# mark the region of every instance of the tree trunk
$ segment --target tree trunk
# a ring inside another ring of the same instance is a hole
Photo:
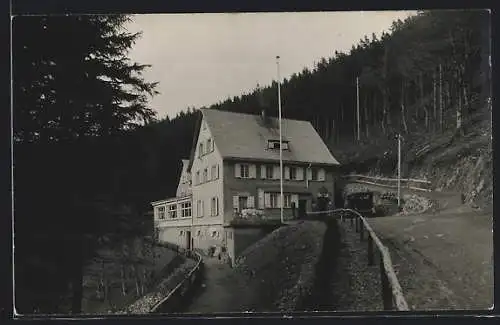
[[[368,92],[364,97],[364,107],[365,119],[364,117],[365,123],[364,122],[365,127],[365,135],[367,139],[369,136],[369,125],[368,108]]]
[[[424,99],[424,91],[423,76],[421,72],[420,74],[420,92],[421,102],[423,106],[425,118],[425,125],[427,132],[429,129],[429,114],[427,106]]]
[[[101,262],[101,269],[99,283],[97,293],[98,291],[98,298],[102,300],[105,300],[106,296],[105,298],[104,286],[105,287],[104,283],[105,273],[105,264],[103,259]]]
[[[481,85],[480,104],[487,104],[487,109],[491,110],[491,102],[490,98],[491,94],[491,41],[491,17],[489,13],[485,11],[481,20],[481,28],[480,55],[481,59],[480,68]]]
[[[141,286],[141,291],[142,295],[144,295],[146,291],[147,275],[146,267],[143,267],[142,277]]]
[[[458,84],[456,88],[457,97],[456,110],[456,130],[460,130],[462,126],[462,102],[461,87],[458,79]],[[456,78],[459,79],[459,73],[460,72],[456,71]]]
[[[441,133],[443,130],[443,100],[442,73],[442,66],[443,65],[439,64],[439,110],[440,118],[439,116],[440,129]]]
[[[120,268],[121,282],[121,288],[122,294],[124,297],[127,293],[126,285],[125,268],[124,264],[122,263]]]
[[[73,254],[74,267],[72,277],[72,288],[73,292],[72,301],[72,314],[80,314],[82,310],[81,306],[82,302],[83,292],[83,260],[84,256],[83,251],[83,238],[79,235],[75,235],[78,237],[75,241],[74,249]]]
[[[343,135],[342,133],[344,129],[340,127],[342,125],[344,125],[344,113],[343,104],[341,101],[340,105],[341,119],[341,125],[340,123],[339,128],[339,142],[342,135]]]
[[[432,82],[433,84],[433,126],[434,131],[436,131],[437,127],[437,103],[436,84],[436,76],[435,69],[434,69]]]
[[[382,74],[383,85],[382,85],[383,107],[383,112],[382,123],[383,123],[387,122],[386,127],[389,128],[391,124],[390,114],[388,114],[388,104],[387,83],[387,78],[388,54],[388,50],[386,46],[384,49],[383,65]],[[382,128],[384,130],[386,129],[383,125]],[[384,133],[385,135],[385,130]]]
[[[133,263],[132,265],[134,278],[135,280],[135,284],[137,297],[141,296],[140,295],[140,291],[139,276],[137,268]]]
[[[403,77],[401,84],[401,118],[405,132],[406,133],[408,133],[408,129],[405,116],[405,81]]]

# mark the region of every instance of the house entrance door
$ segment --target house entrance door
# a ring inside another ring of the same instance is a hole
[[[303,199],[299,200],[298,213],[298,218],[301,219],[305,219],[306,217],[306,210],[307,200],[301,200]]]
[[[191,250],[191,231],[187,231],[186,234],[186,248],[189,250]]]

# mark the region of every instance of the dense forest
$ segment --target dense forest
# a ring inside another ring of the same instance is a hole
[[[78,312],[81,299],[81,265],[93,255],[102,235],[132,236],[144,234],[144,213],[150,209],[149,202],[174,195],[181,167],[180,159],[189,157],[196,123],[201,113],[193,107],[171,119],[156,120],[154,111],[148,107],[148,98],[156,94],[156,83],[143,80],[141,72],[149,66],[131,62],[126,53],[140,35],[128,33],[122,28],[129,18],[125,16],[86,16],[36,17],[16,17],[14,21],[14,113],[15,255],[16,301],[18,312],[56,312],[63,296],[73,296],[73,311]],[[490,115],[490,28],[488,11],[424,11],[403,21],[394,22],[389,32],[364,38],[347,53],[336,52],[317,63],[314,69],[299,72],[281,82],[283,117],[310,121],[331,148],[340,148],[362,142],[391,137],[398,131],[406,135],[438,132],[453,129],[464,133],[469,120]],[[263,88],[214,104],[208,108],[257,114],[264,104],[272,115],[277,115],[277,83],[273,83]],[[360,131],[358,136],[356,112],[359,101]]]

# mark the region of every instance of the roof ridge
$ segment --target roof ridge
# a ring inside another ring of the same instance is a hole
[[[258,113],[254,114],[250,113],[237,112],[226,110],[219,109],[213,108],[201,108],[200,110],[203,114],[203,111],[214,111],[232,114],[239,115],[251,116],[255,116],[259,117],[260,116]],[[282,120],[285,120],[294,121],[307,123],[312,125],[310,121],[293,118],[282,117]],[[269,117],[269,118],[276,119],[278,119],[278,117],[270,116]]]

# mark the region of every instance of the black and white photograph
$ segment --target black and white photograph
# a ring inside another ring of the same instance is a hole
[[[13,15],[12,19],[12,103],[13,303],[14,317],[87,317],[167,315],[203,316],[269,313],[278,315],[370,312],[487,311],[493,309],[493,174],[490,10],[484,9],[422,10],[280,12]]]

